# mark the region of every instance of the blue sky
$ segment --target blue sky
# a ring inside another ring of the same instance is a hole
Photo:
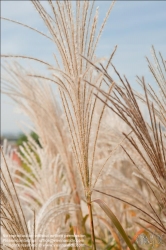
[[[118,49],[113,62],[120,73],[125,74],[134,87],[137,88],[137,84],[135,80],[135,75],[145,76],[146,81],[153,85],[154,83],[147,66],[145,56],[151,57],[150,51],[151,49],[151,45],[154,45],[157,51],[161,51],[164,57],[166,57],[166,1],[117,1],[111,14],[104,31],[97,50],[97,55],[107,57],[110,55],[115,45],[118,45]],[[55,52],[55,47],[50,41],[32,31],[18,25],[5,21],[1,21],[1,54],[13,54],[28,55],[40,58],[53,63],[53,58],[52,53]],[[22,22],[47,33],[42,21],[30,1],[1,1],[1,16]],[[2,95],[1,102],[1,134],[9,133],[18,134],[20,130],[18,123],[20,121],[24,121],[25,119],[22,115],[15,113],[16,107],[8,97]],[[99,6],[99,23],[104,19],[104,15],[110,5],[110,1],[97,1],[95,6]],[[32,63],[28,61],[21,61],[25,66],[29,67]],[[36,69],[40,69],[38,64],[32,64]],[[45,0],[41,2],[47,7]]]

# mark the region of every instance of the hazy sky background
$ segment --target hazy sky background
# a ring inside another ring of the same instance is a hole
[[[144,75],[147,82],[154,84],[154,82],[150,75],[145,58],[145,56],[151,57],[150,51],[151,49],[151,45],[154,45],[157,51],[161,51],[164,57],[166,57],[166,1],[117,1],[111,14],[104,31],[97,50],[97,55],[107,57],[110,55],[115,45],[118,45],[118,49],[113,62],[120,73],[125,74],[134,87],[137,88],[137,84],[135,80],[136,75],[142,76]],[[14,54],[27,55],[39,58],[49,62],[53,62],[53,58],[52,54],[56,51],[54,45],[47,39],[32,31],[13,23],[1,20],[1,54]],[[30,1],[1,1],[1,15],[8,18],[19,21],[34,27],[41,31],[48,33],[42,21]],[[1,102],[1,135],[9,133],[14,134],[21,132],[18,124],[19,121],[25,121],[25,117],[15,112],[17,108],[8,97],[2,95]],[[105,14],[111,1],[97,1],[95,6],[99,6],[99,22],[104,19]],[[19,61],[27,67],[31,66],[31,61]],[[39,69],[39,64],[36,63],[32,65],[37,69]],[[41,1],[45,6],[46,2]]]

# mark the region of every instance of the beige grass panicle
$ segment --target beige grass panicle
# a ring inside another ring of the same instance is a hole
[[[165,146],[165,128],[164,124],[165,118],[165,100],[162,99],[165,94],[165,78],[157,59],[154,49],[153,48],[153,53],[155,56],[155,62],[157,62],[157,69],[152,68],[150,63],[150,68],[160,88],[161,98],[157,96],[149,84],[149,90],[146,86],[144,78],[141,79],[142,86],[144,91],[144,98],[142,98],[148,109],[149,119],[149,124],[143,116],[140,110],[137,99],[138,95],[132,89],[126,77],[122,78],[116,68],[112,65],[122,85],[116,84],[114,88],[114,95],[109,95],[103,91],[101,92],[105,98],[106,96],[108,101],[106,105],[114,112],[129,126],[132,131],[133,132],[129,135],[125,133],[124,134],[128,141],[141,157],[144,162],[144,168],[135,162],[135,160],[122,145],[123,149],[129,157],[131,161],[136,168],[137,175],[143,179],[151,191],[157,202],[158,206],[149,202],[149,213],[145,214],[149,216],[149,220],[142,218],[142,220],[154,226],[161,232],[165,234],[166,233],[165,222],[165,184],[166,166],[165,159],[166,155]],[[105,101],[101,98],[99,99],[105,103]],[[154,100],[150,99],[154,96]],[[165,63],[163,59],[161,60]]]
[[[97,98],[93,94],[93,87],[85,83],[88,81],[92,82],[95,86],[102,87],[103,74],[98,74],[95,76],[93,67],[87,63],[83,56],[97,64],[98,60],[95,55],[96,48],[102,32],[114,4],[114,2],[112,2],[107,12],[100,29],[97,34],[98,8],[94,11],[94,2],[86,1],[77,1],[74,7],[72,2],[68,1],[60,2],[62,1],[48,1],[52,14],[48,13],[40,1],[31,1],[43,20],[50,34],[49,38],[55,43],[60,57],[60,62],[57,56],[54,56],[58,67],[51,66],[44,62],[38,59],[33,59],[46,64],[49,68],[51,73],[51,77],[48,77],[32,73],[30,77],[53,82],[58,86],[64,111],[65,113],[71,140],[72,140],[72,151],[74,163],[80,175],[85,192],[85,196],[90,210],[91,226],[93,227],[92,213],[91,208],[91,190],[97,180],[92,183],[92,178],[94,170],[96,153],[96,148],[100,126],[105,108],[105,103],[101,109],[95,132],[92,132],[94,121],[94,116],[96,109]],[[108,88],[108,93],[110,93],[113,87],[113,83],[112,82]],[[71,180],[75,180],[74,175],[72,177],[72,169],[69,167]],[[93,240],[95,250],[94,232],[92,232]],[[110,62],[113,56],[114,51],[109,61]],[[25,58],[22,54],[20,58]],[[75,189],[76,191],[76,183],[74,183]],[[79,199],[78,194],[76,199]],[[93,138],[93,144],[91,142]]]

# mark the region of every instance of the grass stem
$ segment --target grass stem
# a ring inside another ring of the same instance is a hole
[[[90,221],[91,233],[91,237],[93,246],[93,250],[96,250],[96,244],[95,239],[94,226],[93,219],[92,208],[91,201],[91,197],[89,197],[87,204],[88,208]]]

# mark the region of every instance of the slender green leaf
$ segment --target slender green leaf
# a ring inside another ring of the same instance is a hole
[[[120,223],[114,214],[111,210],[106,204],[106,203],[99,199],[94,200],[91,202],[94,202],[98,204],[103,210],[111,220],[123,238],[130,249],[131,250],[135,250],[135,249],[129,239]]]

